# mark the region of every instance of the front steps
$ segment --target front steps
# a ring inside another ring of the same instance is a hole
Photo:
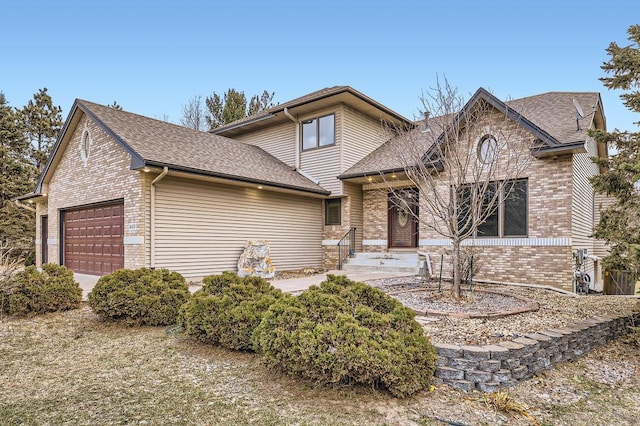
[[[393,272],[419,274],[421,265],[421,261],[417,252],[387,252],[383,253],[356,253],[353,257],[347,258],[342,268],[343,271],[362,272],[384,272],[395,273]]]

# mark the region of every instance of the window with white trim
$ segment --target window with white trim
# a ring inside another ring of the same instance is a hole
[[[495,137],[491,135],[485,135],[479,140],[477,148],[477,155],[480,161],[484,164],[489,164],[493,162],[496,158],[498,154],[498,143]]]
[[[86,166],[90,155],[92,143],[92,139],[89,132],[86,128],[82,134],[80,145],[81,158],[84,166]]]

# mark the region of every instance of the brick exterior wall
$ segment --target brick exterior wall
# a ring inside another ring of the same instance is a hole
[[[533,159],[526,172],[519,177],[528,179],[527,222],[528,235],[522,239],[504,238],[478,239],[474,250],[478,253],[474,258],[481,269],[475,278],[483,280],[530,283],[548,285],[571,289],[573,272],[572,247],[572,193],[574,181],[572,155],[566,155],[555,157]],[[386,244],[364,246],[364,252],[387,251],[387,196],[385,191],[380,189],[373,189],[364,191],[364,240],[377,240]],[[419,232],[420,249],[434,255],[432,259],[433,270],[439,269],[440,254],[447,254],[451,246],[439,242],[445,239],[425,224],[432,219],[424,202],[429,193],[420,193],[421,204],[420,208],[421,222]],[[516,137],[532,139],[531,135],[511,127],[507,132]],[[444,270],[450,269],[445,262]]]
[[[351,226],[351,220],[350,216],[351,206],[351,197],[341,197],[341,225],[323,225],[323,244],[322,248],[323,260],[323,268],[331,270],[336,269],[338,262],[338,248],[336,244],[349,230]],[[323,203],[322,212],[322,219],[324,224],[325,216],[325,203]]]
[[[60,257],[60,211],[66,209],[96,203],[120,199],[124,199],[124,229],[125,237],[138,237],[139,243],[124,244],[125,268],[137,268],[145,265],[145,232],[146,224],[142,200],[144,178],[140,172],[129,169],[131,159],[128,153],[95,123],[83,115],[73,133],[65,136],[68,143],[46,189],[47,201],[37,203],[37,221],[42,214],[48,214],[48,238],[53,243],[48,245],[49,262],[58,264]],[[85,164],[82,159],[80,146],[82,135],[87,128],[92,138],[92,143],[89,157]],[[38,223],[36,241],[40,241],[40,227]],[[38,253],[38,265],[42,262]]]
[[[388,198],[386,190],[373,190],[365,191],[363,195],[363,201],[364,205],[363,212],[363,220],[364,224],[363,235],[363,252],[386,252],[388,245]],[[380,244],[373,244],[373,242],[380,242]]]
[[[42,261],[42,231],[41,227],[42,223],[41,217],[48,214],[48,204],[46,201],[42,201],[35,204],[36,212],[36,239],[35,243],[36,261],[36,265],[41,266],[43,262]],[[51,258],[49,258],[49,262],[51,262]]]

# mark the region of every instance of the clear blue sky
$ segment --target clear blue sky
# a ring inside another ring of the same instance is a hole
[[[640,2],[630,0],[601,2],[563,0],[527,2],[501,1],[379,1],[357,2],[326,0],[320,2],[238,1],[95,1],[12,1],[3,6],[0,45],[0,88],[12,106],[22,107],[38,89],[47,86],[55,104],[62,106],[65,119],[76,97],[107,105],[116,100],[125,110],[178,123],[183,106],[191,97],[235,88],[251,95],[267,90],[275,92],[275,101],[281,103],[327,86],[349,85],[411,119],[418,113],[420,94],[434,85],[437,76],[444,77],[467,96],[482,86],[503,100],[550,91],[594,91],[601,92],[609,129],[639,130],[634,124],[640,117],[624,108],[617,92],[606,89],[598,79],[604,75],[599,66],[608,59],[605,49],[612,40],[627,46],[627,27],[640,23]]]

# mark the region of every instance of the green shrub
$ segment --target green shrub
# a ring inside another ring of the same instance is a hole
[[[35,251],[31,250],[27,255],[24,261],[24,265],[27,266],[31,266],[35,265],[36,261],[36,255]]]
[[[248,276],[240,279],[235,273],[224,272],[223,274],[206,277],[203,281],[203,289],[195,293],[193,297],[180,309],[179,322],[187,334],[207,343],[217,344],[235,350],[253,350],[252,337],[255,328],[260,322],[263,315],[273,303],[285,296],[281,291],[273,287],[265,280],[261,278]]]
[[[283,299],[272,305],[255,331],[254,338],[255,349],[263,354],[267,365],[318,383],[327,384],[361,384],[388,389],[393,396],[403,397],[427,388],[431,382],[435,368],[435,350],[419,325],[414,319],[414,313],[386,294],[363,283],[354,282],[343,276],[338,277],[329,275],[326,281],[303,292],[300,296]]]
[[[164,269],[153,270],[146,268],[141,268],[136,270],[121,269],[100,278],[88,296],[88,303],[94,312],[104,319],[122,322],[129,325],[170,325],[176,322],[179,307],[189,299],[190,293],[184,278],[181,274]]]
[[[79,307],[82,300],[82,290],[74,278],[73,272],[64,266],[52,264],[44,264],[41,272],[34,266],[29,266],[12,277],[0,283],[0,313],[15,315],[26,315],[32,313],[41,313],[68,310]]]

